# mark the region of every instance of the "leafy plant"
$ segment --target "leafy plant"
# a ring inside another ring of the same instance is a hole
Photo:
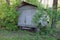
[[[17,29],[17,25],[18,17],[18,12],[16,10],[16,6],[14,6],[18,4],[13,5],[9,5],[11,6],[7,5],[7,3],[5,3],[2,1],[1,0],[2,4],[1,2],[0,6],[1,4],[0,9],[0,26],[3,27],[4,27],[9,30],[13,30]]]

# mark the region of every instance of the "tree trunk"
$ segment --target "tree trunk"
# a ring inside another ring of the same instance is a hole
[[[57,23],[56,25],[57,19],[57,10],[58,0],[53,0],[53,13],[52,22],[51,26],[52,28],[56,28],[56,27]]]
[[[42,1],[43,0],[40,0],[40,4]]]
[[[6,0],[7,4],[10,5],[10,0]]]

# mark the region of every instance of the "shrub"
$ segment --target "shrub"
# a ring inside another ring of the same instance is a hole
[[[1,4],[0,9],[0,26],[10,30],[14,30],[17,29],[17,24],[18,12],[16,10],[15,6],[9,6],[5,3],[1,3],[0,6]]]

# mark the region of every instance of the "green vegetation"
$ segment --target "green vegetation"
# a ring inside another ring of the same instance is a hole
[[[45,35],[38,35],[38,38],[35,33],[33,33],[26,31],[20,31],[22,30],[18,31],[12,31],[0,30],[0,40],[55,40],[57,39],[51,36]]]
[[[18,22],[18,17],[19,15],[17,11],[16,12],[16,8],[19,4],[20,6],[21,0],[14,0],[16,1],[12,0],[8,1],[11,3],[9,5],[8,2],[5,0],[0,0],[0,40],[60,40],[60,35],[59,37],[60,33],[60,9],[57,10],[57,25],[56,23],[57,27],[54,29],[55,28],[51,28],[52,20],[54,16],[55,13],[53,13],[53,8],[46,8],[48,9],[44,10],[44,5],[43,5],[36,0],[27,0],[26,2],[30,3],[34,5],[37,5],[38,12],[37,13],[34,17],[33,20],[36,25],[38,25],[39,18],[40,18],[43,13],[44,15],[44,11],[46,11],[50,18],[50,22],[49,20],[50,24],[47,26],[42,28],[42,31],[41,29],[36,32],[33,33],[33,32],[24,31],[18,30],[17,24]],[[40,26],[39,27],[40,29]],[[3,29],[5,30],[2,30]],[[8,31],[7,32],[7,30],[8,30]],[[32,29],[32,31],[33,31],[33,30]]]
[[[0,6],[1,4],[0,9],[0,27],[4,27],[4,28],[9,30],[13,30],[17,29],[17,22],[18,12],[16,10],[16,6],[18,3],[14,5],[11,5],[11,6],[7,4],[7,2],[4,3],[3,1],[5,0],[2,0]]]

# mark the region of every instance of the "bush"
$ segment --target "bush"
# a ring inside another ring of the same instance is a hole
[[[13,6],[9,6],[5,3],[1,3],[0,6],[1,4],[0,9],[0,26],[10,30],[14,30],[17,29],[17,24],[18,12],[17,12],[15,7]]]

